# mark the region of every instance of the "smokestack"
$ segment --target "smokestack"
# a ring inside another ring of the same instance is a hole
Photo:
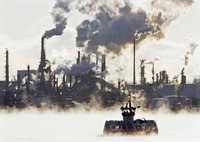
[[[45,87],[45,71],[46,63],[46,59],[45,46],[44,48],[45,42],[45,38],[46,37],[42,36],[41,41],[41,55],[39,69],[40,77],[40,81],[41,85],[40,83],[41,86],[40,86],[43,90]]]
[[[118,79],[118,88],[120,92],[121,90],[121,81],[122,80]]]
[[[71,89],[72,85],[72,75],[70,73],[69,80],[69,86]]]
[[[80,64],[81,60],[80,50],[79,52],[78,50],[78,53],[77,64]]]
[[[106,56],[104,55],[102,55],[102,61],[101,70],[102,74],[101,78],[104,79],[105,79],[106,63]],[[104,82],[102,80],[101,85],[101,90],[104,90],[105,86]]]
[[[134,35],[133,44],[133,85],[135,89],[136,81],[136,50],[135,52],[136,48],[136,40]]]
[[[159,83],[159,73],[156,73],[156,82],[158,86]]]
[[[184,67],[181,72],[181,85],[182,85],[186,84],[186,80],[185,71],[184,73],[185,69]]]
[[[49,66],[48,77],[49,87],[52,88],[53,87],[52,83],[53,77],[52,76],[51,65]]]
[[[98,68],[99,59],[98,54],[96,54],[96,71]]]
[[[59,89],[58,78],[56,78],[56,88],[57,94],[59,91]]]
[[[6,59],[5,72],[5,77],[6,83],[5,87],[6,91],[6,95],[8,95],[9,87],[9,53],[7,49],[6,51]]]
[[[145,60],[142,59],[141,62],[141,67],[140,65],[141,71],[141,85],[144,85],[146,83],[145,72]]]
[[[21,85],[21,79],[19,74],[17,74],[17,84],[18,84],[17,88],[20,89]]]
[[[66,75],[64,73],[62,82],[63,86],[63,90],[64,89],[66,88]]]
[[[45,46],[44,48],[45,44],[45,38],[44,35],[41,39],[41,61],[45,61],[46,59]]]
[[[54,74],[53,77],[53,87],[55,90],[56,86],[56,74]]]
[[[105,72],[106,68],[106,56],[104,55],[102,55],[102,65],[101,69],[102,73]]]
[[[153,62],[152,64],[152,82],[154,85],[155,81],[155,66]]]
[[[30,92],[30,75],[31,77],[30,72],[30,66],[28,64],[27,69],[27,80],[26,84],[27,94],[31,93]]]

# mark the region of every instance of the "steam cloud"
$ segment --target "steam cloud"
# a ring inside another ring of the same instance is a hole
[[[95,63],[92,63],[86,60],[83,60],[79,63],[81,64],[73,64],[70,68],[68,64],[58,65],[58,66],[54,72],[54,73],[59,74],[69,74],[74,76],[78,76],[87,74],[88,73],[95,67]]]
[[[186,52],[185,59],[185,65],[186,67],[189,63],[189,60],[191,56],[193,56],[194,53],[196,49],[199,45],[196,43],[191,43],[190,46],[189,50]]]
[[[189,6],[193,4],[194,0],[168,0],[169,3],[173,3],[177,5]],[[152,4],[156,3],[160,3],[164,1],[162,0],[153,0],[152,3]]]
[[[124,45],[133,41],[134,35],[136,32],[141,35],[139,39],[141,41],[147,37],[147,35],[159,35],[161,34],[157,34],[161,32],[159,27],[163,24],[162,20],[162,16],[159,12],[158,16],[154,16],[154,20],[149,19],[147,14],[145,11],[141,10],[135,11],[137,12],[132,12],[131,6],[127,5],[125,6],[120,8],[119,7],[117,12],[118,14],[107,7],[101,7],[99,8],[99,12],[96,14],[95,19],[91,21],[87,20],[83,21],[79,27],[77,29],[78,33],[77,40],[77,45],[80,46],[85,46],[86,41],[87,43],[87,51],[91,52],[95,52],[97,51],[99,46],[103,46],[107,47],[108,50],[111,50],[115,52],[119,52],[120,50],[113,49],[116,48],[120,48]]]
[[[89,72],[95,67],[95,63],[90,63],[90,62],[86,60],[82,60],[80,64],[76,64],[71,67],[71,74],[75,76],[79,75],[83,75],[88,73]]]
[[[151,37],[155,37],[158,39],[165,37],[162,30],[164,25],[167,25],[176,18],[177,14],[171,16],[170,11],[167,7],[163,6],[166,2],[161,0],[151,0],[151,8],[156,8],[158,12],[154,13],[148,13],[144,10],[140,10],[134,11],[133,6],[131,2],[123,0],[119,1],[111,1],[112,5],[107,2],[101,2],[97,0],[96,2],[93,0],[89,0],[82,8],[78,9],[84,13],[91,14],[95,13],[95,17],[94,20],[86,20],[81,23],[77,29],[78,36],[77,37],[77,45],[81,47],[86,47],[86,51],[91,52],[97,52],[99,46],[103,46],[107,49],[116,53],[119,53],[124,46],[128,43],[131,43],[136,32],[140,35],[137,39],[137,43],[139,43],[150,36]],[[166,3],[177,7],[186,6],[190,6],[193,2],[193,0],[170,0]]]
[[[194,0],[167,0],[169,1],[161,0],[150,0],[151,9],[156,9],[156,12],[150,12],[142,10],[141,9],[137,10],[134,6],[134,1],[132,2],[129,0],[108,0],[110,1],[100,0],[56,0],[53,10],[52,14],[54,18],[55,28],[48,31],[44,34],[45,37],[50,38],[56,35],[62,35],[65,28],[66,28],[67,22],[66,14],[68,14],[71,10],[75,9],[79,11],[80,13],[90,15],[94,20],[86,20],[81,23],[77,28],[77,46],[82,47],[86,47],[86,52],[97,52],[99,47],[103,45],[107,49],[116,53],[119,53],[124,46],[128,43],[132,42],[134,35],[134,33],[138,33],[139,37],[137,37],[137,43],[139,43],[145,39],[149,37],[155,37],[158,39],[164,37],[163,29],[163,25],[168,25],[171,21],[175,19],[177,15],[170,15],[171,5],[176,6],[172,9],[176,9],[176,7],[181,7],[191,6]]]

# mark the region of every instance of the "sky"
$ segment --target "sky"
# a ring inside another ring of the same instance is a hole
[[[5,49],[9,49],[10,55],[10,63],[11,77],[16,75],[16,69],[25,69],[28,64],[33,68],[37,69],[39,63],[40,53],[40,39],[42,34],[53,26],[53,20],[51,16],[51,11],[54,4],[54,0],[4,0],[0,0],[0,74],[0,78],[3,79],[4,75]],[[200,35],[199,27],[200,23],[200,2],[196,0],[192,6],[183,11],[177,19],[172,22],[169,26],[165,28],[165,38],[159,41],[151,40],[146,41],[137,50],[137,67],[139,67],[139,61],[142,59],[152,60],[156,58],[160,58],[156,65],[156,71],[164,69],[168,71],[171,77],[181,73],[184,63],[184,56],[191,42],[199,43]],[[83,15],[74,10],[69,16],[68,25],[62,36],[49,39],[46,43],[47,57],[52,60],[55,60],[59,63],[65,60],[71,60],[75,62],[77,48],[75,44],[76,32],[76,26],[80,24],[82,20],[88,17]],[[124,79],[130,82],[132,77],[132,55],[130,54],[133,48],[126,48],[120,56],[113,58],[113,55],[108,55],[108,69],[109,73],[107,79],[111,81],[116,80],[119,78]],[[193,56],[191,57],[190,62],[186,69],[186,74],[190,76],[188,79],[190,82],[196,77],[200,76],[200,62],[198,61],[200,58],[200,48],[197,48]],[[151,67],[147,66],[147,78],[150,82],[150,71]],[[141,1],[133,0],[133,2],[137,2],[137,4],[142,6],[146,0]],[[139,68],[137,69],[137,82],[139,82]],[[123,69],[123,72],[118,70]]]

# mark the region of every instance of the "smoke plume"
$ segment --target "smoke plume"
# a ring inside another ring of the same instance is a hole
[[[62,35],[67,25],[67,16],[66,16],[70,11],[70,2],[71,4],[72,0],[56,0],[56,2],[53,8],[53,9],[52,13],[51,13],[54,20],[55,26],[55,27],[50,30],[46,31],[44,35],[45,38],[50,38],[54,36],[58,36]]]
[[[181,6],[191,6],[193,4],[194,0],[169,0],[165,1],[168,3],[172,3],[177,5],[179,6],[183,5]],[[153,0],[152,3],[153,5],[157,3],[162,3],[166,0]]]
[[[69,64],[62,64],[58,65],[54,72],[56,74],[69,74],[75,76],[80,76],[88,73],[95,67],[95,63],[92,63],[87,60],[83,60],[78,64],[74,64],[70,66]]]
[[[130,1],[119,0],[115,1],[107,2],[101,1],[88,0],[85,4],[80,6],[79,10],[84,13],[91,14],[91,15],[95,13],[94,20],[86,20],[81,23],[77,28],[77,34],[78,32],[77,41],[77,46],[86,47],[86,51],[91,52],[97,52],[100,46],[106,47],[107,50],[119,53],[123,47],[127,44],[132,42],[136,32],[140,36],[136,38],[138,43],[142,42],[145,39],[149,37],[156,37],[156,39],[164,38],[164,34],[163,30],[164,26],[168,25],[178,16],[178,12],[176,11],[176,7],[181,7],[190,6],[193,2],[193,0],[174,0],[176,1],[170,0],[166,1],[160,0],[151,0],[151,8],[157,12],[150,12],[139,9],[139,10],[134,9],[134,1],[132,5]],[[175,9],[171,14],[171,8]]]
[[[133,1],[127,0],[108,0],[110,1],[100,0],[56,0],[53,10],[52,14],[54,18],[55,28],[50,30],[45,33],[45,37],[49,38],[55,35],[61,35],[66,27],[67,23],[66,15],[72,10],[78,10],[80,13],[88,15],[93,18],[93,20],[89,19],[82,21],[80,25],[77,28],[77,37],[76,41],[78,47],[86,47],[86,52],[94,52],[96,53],[101,46],[106,47],[107,50],[112,52],[119,53],[127,44],[132,42],[136,32],[137,34],[137,43],[141,42],[145,39],[149,37],[156,37],[157,40],[164,37],[163,27],[169,24],[177,17],[176,8],[191,6],[193,2],[193,0],[151,0],[150,3],[150,8],[144,10],[136,8]]]
[[[191,43],[189,49],[186,53],[185,58],[185,65],[186,67],[189,63],[189,59],[190,61],[191,55],[192,57],[196,49],[199,45],[196,43]]]
[[[80,46],[85,46],[85,42],[86,43],[87,51],[91,52],[95,52],[97,51],[99,46],[102,46],[107,47],[108,50],[116,51],[120,51],[121,50],[116,50],[112,47],[118,48],[120,48],[124,45],[132,42],[136,32],[137,34],[141,36],[139,37],[138,41],[141,41],[147,37],[147,35],[152,35],[156,33],[160,33],[161,32],[159,26],[161,26],[163,22],[161,22],[162,17],[160,13],[159,15],[154,17],[154,20],[149,19],[147,14],[145,11],[141,10],[135,11],[137,12],[132,12],[131,7],[127,6],[118,9],[119,14],[117,14],[106,7],[101,7],[99,8],[99,12],[96,14],[95,19],[91,21],[87,20],[83,21],[79,27],[77,29],[78,33],[77,40],[77,45]]]
[[[91,63],[88,61],[84,60],[83,62],[82,60],[80,64],[74,64],[71,68],[71,75],[77,76],[86,74],[90,72],[95,66],[95,63]]]

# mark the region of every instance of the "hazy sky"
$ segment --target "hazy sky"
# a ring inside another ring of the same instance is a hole
[[[0,69],[1,79],[4,75],[5,48],[8,48],[10,52],[10,60],[12,75],[14,75],[16,68],[25,69],[28,63],[32,68],[36,68],[38,66],[40,54],[40,38],[44,31],[49,29],[53,26],[51,14],[51,10],[55,1],[53,0],[0,0]],[[175,75],[180,72],[184,62],[184,55],[189,46],[190,42],[195,42],[199,43],[200,35],[199,24],[200,26],[200,2],[196,1],[193,5],[180,15],[179,18],[172,22],[170,26],[166,28],[166,36],[163,40],[155,42],[150,41],[142,45],[138,51],[138,55],[137,57],[138,61],[142,58],[151,59],[158,58],[161,60],[157,63],[156,70],[165,69],[169,70],[170,75]],[[76,55],[75,40],[76,35],[75,28],[85,17],[74,11],[69,18],[69,24],[63,36],[53,38],[47,41],[46,45],[48,57],[52,59],[60,57],[67,59],[74,59]],[[130,49],[126,49],[121,55],[113,60],[108,61],[110,68],[108,69],[111,73],[110,78],[118,78],[119,74],[115,73],[120,67],[125,69],[119,75],[130,81],[132,75],[132,71]],[[200,48],[197,48],[186,71],[187,74],[191,75],[190,81],[195,76],[200,75],[200,62],[198,61],[200,58]],[[149,66],[146,70],[150,70]]]

